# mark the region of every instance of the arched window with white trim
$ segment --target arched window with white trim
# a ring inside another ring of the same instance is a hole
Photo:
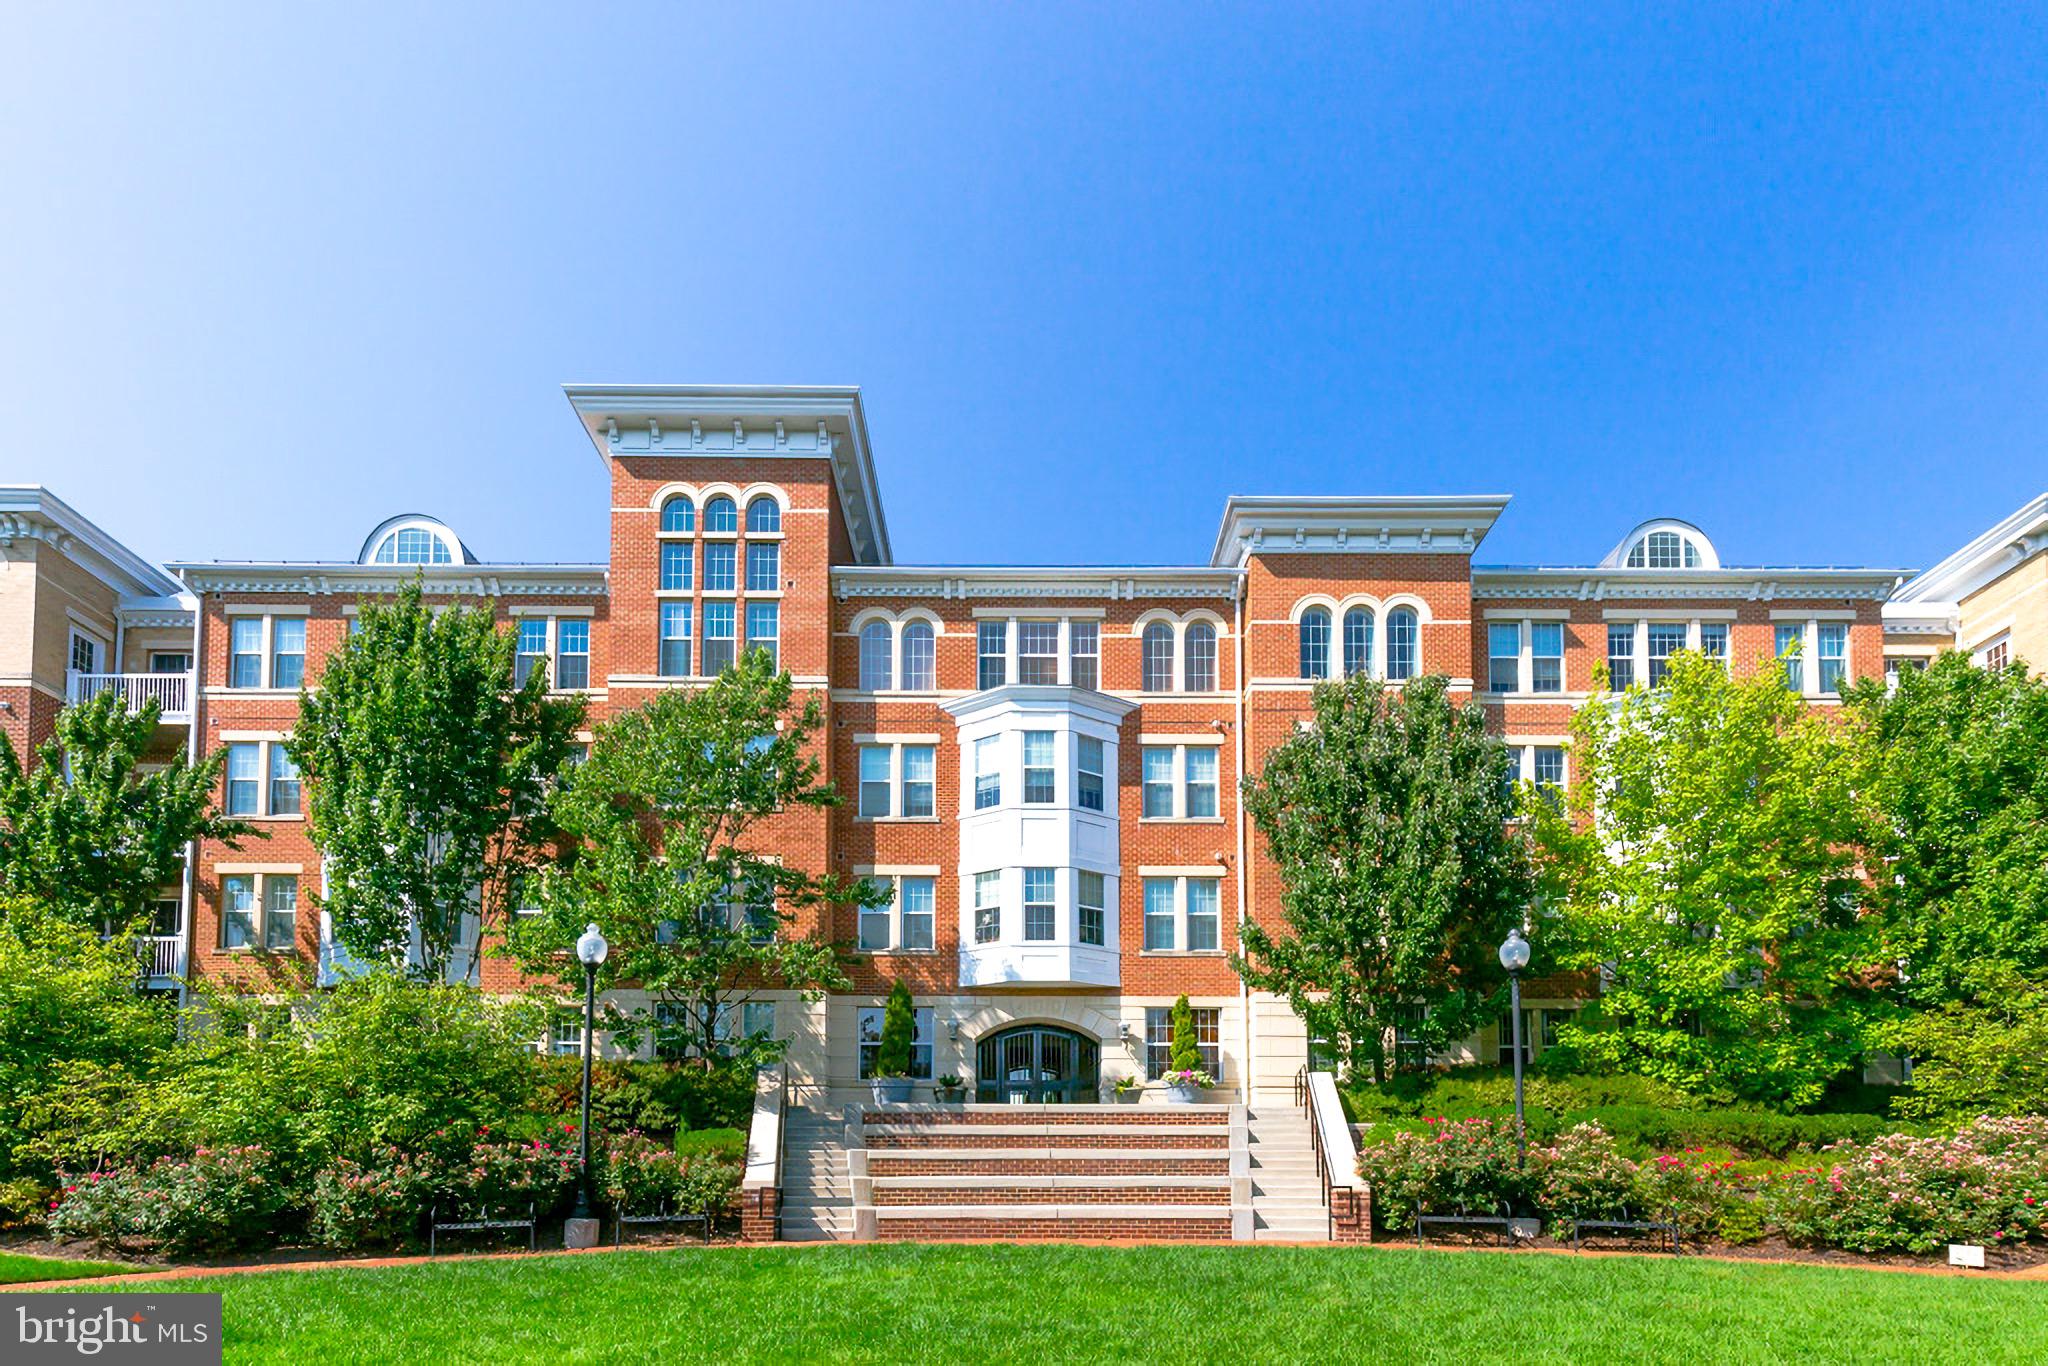
[[[1155,621],[1147,626],[1141,635],[1141,690],[1147,692],[1170,692],[1173,686],[1174,642],[1172,626],[1164,622]]]
[[[1329,677],[1329,653],[1331,626],[1330,614],[1327,609],[1316,605],[1302,612],[1299,622],[1299,676],[1304,679],[1323,679]]]
[[[935,633],[931,623],[920,620],[913,620],[904,624],[901,634],[901,688],[907,691],[930,691],[936,688],[935,665]]]
[[[893,643],[891,625],[886,621],[877,620],[867,623],[860,632],[859,647],[860,688],[864,691],[884,691],[893,688],[892,667]]]
[[[1346,610],[1342,623],[1342,664],[1344,677],[1371,673],[1374,623],[1370,609],[1360,606],[1355,606]]]
[[[1197,620],[1187,625],[1183,645],[1183,689],[1192,692],[1208,692],[1216,690],[1217,638],[1215,627],[1211,623]]]
[[[704,531],[712,533],[736,533],[738,529],[738,512],[733,499],[724,495],[719,495],[707,500],[704,506]]]
[[[778,533],[782,530],[781,521],[781,508],[775,498],[765,493],[751,499],[746,510],[746,530],[750,533]]]
[[[1414,677],[1419,667],[1419,617],[1413,608],[1402,606],[1387,612],[1386,629],[1386,678],[1391,681],[1403,681]]]
[[[665,533],[694,533],[696,516],[695,504],[689,495],[677,493],[665,500],[661,508],[661,531]]]

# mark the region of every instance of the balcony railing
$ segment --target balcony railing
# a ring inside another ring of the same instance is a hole
[[[113,691],[124,697],[131,712],[140,710],[146,701],[154,700],[159,706],[162,718],[167,721],[187,721],[190,717],[190,673],[141,673],[121,674],[72,672],[69,676],[69,702],[73,704],[85,702],[104,692]]]
[[[182,937],[175,935],[145,936],[138,940],[138,952],[144,962],[148,977],[153,980],[181,978],[184,973],[184,950]]]

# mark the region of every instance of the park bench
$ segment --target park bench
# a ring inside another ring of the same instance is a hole
[[[449,1221],[441,1221],[437,1206],[430,1207],[429,1256],[436,1255],[438,1236],[444,1232],[492,1232],[523,1229],[527,1232],[530,1252],[537,1248],[537,1210],[531,1202],[526,1218],[490,1218],[487,1211],[479,1209]]]

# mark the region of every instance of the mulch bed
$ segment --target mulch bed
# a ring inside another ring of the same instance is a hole
[[[1865,1254],[1833,1249],[1798,1247],[1775,1237],[1740,1245],[1694,1241],[1681,1242],[1682,1255],[1744,1261],[1950,1272],[1964,1270],[1948,1266],[1946,1251],[1924,1254],[1897,1253]],[[1503,1247],[1490,1233],[1432,1232],[1425,1246],[1470,1249],[1573,1251],[1571,1241],[1546,1235]],[[2033,1243],[2003,1247],[1986,1246],[1986,1271],[2014,1272],[2048,1266],[2048,1244]],[[1582,1240],[1583,1251],[1605,1253],[1627,1252],[1648,1256],[1670,1256],[1661,1246],[1641,1240],[1612,1236],[1588,1237]],[[1414,1246],[1413,1230],[1377,1231],[1374,1242],[1384,1245]]]

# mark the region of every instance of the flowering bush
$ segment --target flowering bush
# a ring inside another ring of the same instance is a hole
[[[1534,1185],[1531,1168],[1520,1161],[1512,1122],[1474,1119],[1461,1121],[1429,1120],[1425,1132],[1399,1131],[1362,1146],[1358,1169],[1374,1190],[1376,1207],[1393,1220],[1409,1217],[1418,1206],[1426,1213],[1522,1213],[1529,1208]]]
[[[1540,1208],[1555,1218],[1613,1219],[1642,1208],[1637,1192],[1638,1166],[1622,1156],[1613,1138],[1595,1124],[1580,1124],[1560,1135],[1553,1146],[1532,1151],[1529,1157],[1537,1185],[1536,1194]]]
[[[743,1169],[739,1164],[708,1154],[700,1154],[687,1161],[678,1190],[676,1208],[682,1212],[707,1214],[715,1220],[733,1204],[742,1184]]]
[[[579,1167],[574,1125],[563,1124],[561,1140],[535,1138],[523,1141],[491,1141],[487,1130],[478,1131],[478,1141],[464,1151],[444,1145],[424,1160],[425,1188],[438,1203],[468,1211],[491,1214],[525,1212],[530,1204],[545,1213],[576,1179]]]
[[[200,1148],[188,1159],[162,1158],[145,1165],[65,1177],[48,1223],[55,1236],[88,1238],[106,1248],[129,1249],[144,1246],[169,1254],[224,1250],[273,1240],[290,1203],[289,1192],[269,1178],[270,1155],[261,1147],[250,1146],[218,1149]]]
[[[1712,1159],[1697,1147],[1677,1154],[1659,1154],[1638,1167],[1637,1198],[1647,1217],[1672,1220],[1685,1240],[1718,1237],[1730,1242],[1749,1241],[1763,1233],[1760,1221],[1751,1214],[1753,1193],[1748,1182],[1735,1173],[1733,1162]]]
[[[673,1209],[685,1166],[675,1153],[636,1132],[611,1137],[601,1158],[596,1162],[594,1176],[603,1200],[615,1213],[632,1214],[650,1213],[665,1202]]]
[[[327,1247],[404,1246],[416,1240],[429,1175],[420,1161],[389,1147],[373,1161],[361,1164],[342,1158],[333,1169],[317,1174],[312,1195],[311,1232],[315,1241]]]

